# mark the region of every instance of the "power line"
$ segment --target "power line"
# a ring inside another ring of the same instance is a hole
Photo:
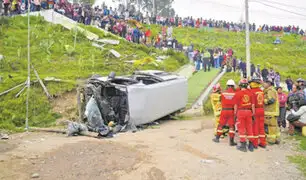
[[[216,2],[212,1],[201,1],[202,4],[203,2],[206,3],[215,4],[227,7],[231,8],[236,9],[242,10],[242,8],[235,6],[233,6],[229,5]]]
[[[259,1],[251,1],[253,2],[261,4],[265,6],[266,6],[276,9],[290,13],[297,15],[302,16],[306,18],[306,15],[291,11],[278,7],[267,4]]]
[[[288,4],[278,2],[269,0],[265,0],[265,2],[273,3],[276,4],[288,7],[290,7],[298,9],[306,10],[306,8],[305,7],[301,7],[295,6]]]
[[[283,16],[280,16],[276,14],[271,13],[263,10],[254,10],[250,9],[249,11],[252,13],[263,13],[269,15],[269,17],[273,17],[274,18],[286,20],[291,19],[306,20],[306,18],[299,17],[295,16],[285,16],[287,17]]]

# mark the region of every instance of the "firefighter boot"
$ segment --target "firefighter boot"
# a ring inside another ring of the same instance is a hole
[[[248,148],[250,152],[253,152],[254,150],[254,146],[252,142],[249,142]]]
[[[220,136],[216,135],[214,139],[213,140],[214,142],[219,143],[220,142],[219,138],[220,140]]]
[[[246,142],[241,142],[241,144],[242,145],[238,146],[237,147],[238,150],[243,152],[247,152]]]
[[[236,146],[238,144],[234,142],[234,138],[230,138],[230,144],[229,142],[230,146]]]

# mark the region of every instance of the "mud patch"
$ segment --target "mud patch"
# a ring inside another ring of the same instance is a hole
[[[140,144],[138,144],[134,146],[136,149],[145,149],[149,148],[149,146]]]
[[[59,113],[62,117],[58,120],[76,120],[77,118],[77,100],[76,95],[77,93],[74,89],[73,91],[65,93],[64,94],[57,97],[56,97],[52,103],[53,111]]]
[[[0,139],[0,153],[3,153],[14,149],[18,146],[17,145],[8,143],[7,141],[1,141]]]
[[[166,178],[164,174],[164,172],[159,169],[155,167],[152,167],[148,173],[147,173],[149,180],[166,180]]]
[[[184,151],[189,153],[193,155],[201,158],[201,159],[216,160],[220,160],[220,159],[210,156],[192,147],[188,145],[184,145],[182,149]]]

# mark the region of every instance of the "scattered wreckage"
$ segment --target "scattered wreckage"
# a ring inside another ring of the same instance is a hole
[[[81,105],[79,109],[82,121],[86,124],[86,127],[82,124],[73,123],[67,128],[71,130],[69,134],[77,133],[88,130],[99,133],[99,136],[110,136],[114,133],[127,131],[130,130],[135,131],[139,126],[153,122],[164,117],[183,110],[186,106],[188,98],[187,85],[187,79],[184,77],[162,71],[152,70],[148,70],[144,71],[136,71],[130,76],[116,76],[113,72],[107,77],[102,77],[98,75],[95,75],[91,77],[80,91],[80,96]]]

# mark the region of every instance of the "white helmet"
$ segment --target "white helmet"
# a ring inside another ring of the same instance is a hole
[[[231,79],[227,81],[226,85],[229,86],[235,86],[235,84],[234,80]]]

